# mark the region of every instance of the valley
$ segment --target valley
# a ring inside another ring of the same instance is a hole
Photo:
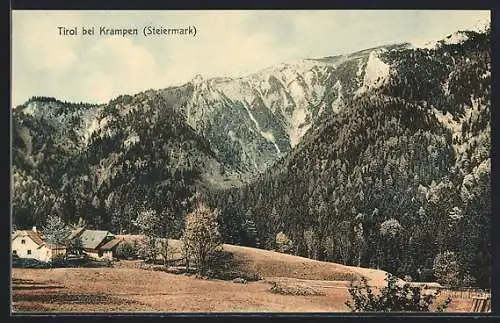
[[[244,76],[205,78],[199,75],[182,85],[121,95],[103,104],[70,103],[52,97],[35,96],[12,110],[12,226],[18,228],[45,227],[49,215],[57,216],[68,226],[83,220],[90,229],[109,230],[119,235],[144,234],[139,214],[155,215],[146,222],[159,224],[150,235],[158,238],[180,239],[186,233],[186,217],[204,204],[217,221],[214,227],[227,249],[244,259],[247,251],[256,260],[247,264],[258,271],[272,270],[268,277],[328,281],[328,276],[347,269],[352,275],[372,275],[361,268],[379,268],[407,281],[438,282],[446,286],[491,287],[491,28],[459,31],[423,48],[408,43],[391,44],[336,56],[289,61]],[[191,308],[179,306],[192,284],[202,293],[217,289],[220,284],[220,297],[235,296],[240,287],[229,282],[195,280],[166,273],[148,272],[152,292],[129,309],[186,311],[218,310],[215,299],[196,298]],[[105,275],[112,285],[131,284],[126,276],[140,277],[139,269],[119,266],[116,269],[54,269],[55,285],[92,293],[85,275]],[[289,311],[285,296],[267,295],[267,282],[250,282],[239,301],[248,305],[222,305],[235,310]],[[345,283],[341,293],[321,298],[298,298],[294,310],[343,311],[343,303],[334,302],[327,297],[345,299]],[[19,280],[49,283],[42,270],[14,269],[13,277]],[[179,302],[158,304],[152,295],[167,292],[169,285],[179,288]],[[28,308],[30,285],[17,293],[18,308]],[[106,282],[93,289],[102,294],[109,287]],[[62,310],[73,310],[78,307],[63,302]],[[34,301],[44,310],[53,310],[53,306]],[[100,305],[92,309],[99,310],[110,304]]]

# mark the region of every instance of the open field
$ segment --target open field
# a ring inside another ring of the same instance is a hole
[[[247,284],[237,284],[230,281],[198,279],[193,276],[176,275],[158,271],[140,269],[140,261],[120,261],[112,268],[78,268],[24,269],[14,268],[12,272],[13,287],[13,312],[129,312],[133,311],[148,312],[343,312],[348,310],[344,303],[349,297],[347,289],[350,283],[346,279],[362,275],[368,278],[372,285],[383,283],[384,271],[359,268],[318,261],[257,249],[225,245],[224,249],[232,253],[240,269],[259,272],[265,279]],[[317,291],[319,295],[309,296],[281,295],[269,291],[274,282],[284,286],[302,286]],[[468,311],[472,300],[455,298],[448,310],[453,311]]]

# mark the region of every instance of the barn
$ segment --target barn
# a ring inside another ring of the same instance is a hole
[[[81,239],[82,244],[83,248],[83,252],[88,256],[95,259],[104,259],[111,260],[114,258],[116,249],[121,241],[121,239],[115,237],[115,235],[108,231],[98,230],[91,230],[83,228],[78,228],[72,232],[72,239],[78,238]]]

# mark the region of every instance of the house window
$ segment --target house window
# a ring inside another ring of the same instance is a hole
[[[27,250],[27,254],[30,255],[31,255],[31,250]]]
[[[23,238],[21,241],[21,244],[25,244],[26,242]]]
[[[17,255],[17,250],[14,250],[12,251],[14,255]]]

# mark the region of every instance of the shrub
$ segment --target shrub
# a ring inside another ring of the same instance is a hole
[[[282,232],[278,232],[276,236],[276,245],[278,249],[279,252],[283,253],[287,253],[291,252],[293,245],[292,241],[291,240],[287,235]]]
[[[218,214],[218,210],[212,210],[203,204],[199,204],[195,210],[186,216],[185,228],[182,240],[185,247],[184,251],[186,259],[192,257],[195,262],[198,271],[200,275],[204,276],[206,272],[213,263],[213,260],[218,252],[222,251],[222,241],[219,229],[219,225],[217,220]]]
[[[413,280],[411,276],[409,275],[405,275],[404,278],[405,281],[408,282],[412,282]]]
[[[439,283],[450,286],[457,286],[461,283],[460,274],[460,267],[458,259],[455,253],[451,251],[445,251],[438,254],[434,260],[433,268],[434,272],[434,275]]]
[[[146,237],[141,237],[141,238],[135,241],[134,247],[136,250],[137,258],[143,260],[147,262],[152,262],[153,256],[154,255],[150,252],[153,250],[151,246],[153,240]],[[155,253],[155,251],[152,252]]]
[[[286,284],[278,282],[272,282],[272,285],[270,289],[270,292],[283,295],[306,296],[323,296],[326,294],[322,291],[314,288],[303,284]]]
[[[325,280],[334,281],[349,281],[351,282],[359,280],[361,276],[357,274],[349,272],[335,272],[335,273],[328,275],[325,279]]]
[[[117,247],[116,252],[116,256],[119,258],[123,259],[132,258],[136,258],[137,256],[137,251],[136,249],[131,243],[127,242],[121,242]]]
[[[353,312],[431,312],[431,306],[439,295],[439,291],[432,293],[423,292],[420,287],[412,287],[409,283],[398,284],[396,277],[388,273],[386,277],[387,286],[381,289],[379,294],[374,294],[372,289],[368,286],[366,278],[363,277],[361,284],[356,286],[352,282],[349,290],[352,300],[345,303]],[[436,307],[436,312],[441,312],[445,310],[451,301],[449,296],[445,301]]]

